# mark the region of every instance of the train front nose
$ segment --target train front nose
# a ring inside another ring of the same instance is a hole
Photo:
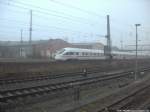
[[[60,60],[60,56],[56,55],[55,56],[55,60]]]
[[[55,60],[62,60],[62,56],[60,55],[55,55]]]

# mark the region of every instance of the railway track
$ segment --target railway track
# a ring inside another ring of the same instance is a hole
[[[148,101],[149,100],[146,100],[150,98],[149,94],[150,92],[150,85],[147,85],[135,91],[131,94],[127,95],[127,96],[120,99],[114,103],[106,107],[99,111],[97,112],[117,112],[119,110],[135,110],[139,109],[140,110],[142,109],[147,110],[147,108],[142,108],[144,100]],[[150,104],[150,99],[149,102]]]
[[[34,63],[30,62],[26,62],[22,63],[16,62],[0,63],[0,71],[4,68],[6,69],[5,72],[1,72],[0,75],[0,85],[3,85],[17,83],[22,83],[34,81],[39,81],[43,80],[60,78],[65,77],[71,77],[82,76],[83,74],[83,68],[87,68],[87,72],[90,73],[94,73],[105,72],[106,70],[112,72],[110,71],[121,69],[126,69],[131,68],[133,63],[130,63],[135,60],[114,60],[111,63],[103,60],[104,61],[78,61],[54,62],[50,63],[48,62],[39,62],[41,63],[36,62]],[[79,69],[71,70],[64,71],[62,75],[62,72],[64,70],[61,70],[62,68],[66,70],[67,66],[72,66],[76,65],[75,68],[77,67]],[[145,66],[149,66],[147,62],[145,65],[144,61],[149,62],[149,60],[139,60],[141,66]],[[41,72],[39,68],[41,68],[42,66],[42,69],[48,68],[51,69],[51,68],[53,69],[48,71],[50,72]],[[38,69],[38,71],[34,72],[28,71],[27,69]],[[16,72],[14,71],[8,70],[13,68],[15,67],[16,68]],[[60,71],[56,70],[53,71],[54,68],[58,69],[59,67]],[[29,72],[21,72],[23,71],[27,71]],[[72,71],[70,73],[66,73],[70,71]],[[83,66],[78,66],[81,64]],[[71,73],[73,71],[75,72]],[[143,64],[144,62],[144,65]],[[126,66],[127,65],[129,66]],[[9,73],[10,72],[12,73]]]
[[[36,73],[39,75],[35,75],[35,72],[33,77],[32,74],[30,77],[16,78],[0,78],[0,85],[4,85],[16,83],[24,83],[34,81],[40,81],[45,80],[56,79],[66,77],[72,77],[83,76],[84,74],[84,72],[82,71],[79,72],[69,73],[60,74],[52,75],[52,73],[48,72],[50,73],[44,73],[48,75],[44,75],[41,73]],[[97,69],[95,70],[93,70],[87,71],[87,75],[88,74],[100,73],[101,71]],[[129,69],[126,71],[130,71],[129,72],[133,70],[134,69]],[[103,72],[102,72],[101,74],[108,74]],[[31,74],[33,73],[29,73],[27,74]],[[144,70],[144,69],[147,70],[144,68],[145,69],[141,68],[142,69]],[[24,75],[26,75],[25,73]]]
[[[16,79],[18,78],[0,78],[0,83],[1,85],[8,84],[17,83],[21,82],[19,83],[24,82],[35,81],[36,79],[36,81],[40,80],[55,79],[65,77],[72,77],[76,75],[81,75],[84,73],[80,72],[75,72],[77,73],[71,73],[61,74],[53,75],[50,73],[45,73],[48,75],[42,75],[44,74],[39,75],[40,74],[41,73],[37,73],[38,75],[36,76],[28,77],[20,78]]]
[[[46,94],[50,94],[51,92],[55,92],[69,89],[87,85],[95,83],[104,82],[108,80],[117,79],[118,77],[118,79],[122,77],[128,77],[133,75],[133,71],[126,71],[128,72],[124,72],[115,74],[110,74],[106,75],[87,78],[80,79],[69,81],[67,81],[55,84],[50,84],[38,86],[33,87],[29,87],[25,88],[23,87],[19,89],[5,90],[1,90],[0,93],[0,107],[3,111],[4,110],[8,108],[8,106],[13,105],[15,106],[16,103],[13,102],[20,101],[17,99],[24,99],[28,97],[32,97],[41,96]],[[149,71],[150,69],[146,68],[139,71]]]
[[[38,73],[37,74],[39,75],[34,76],[30,75],[33,77],[29,77],[17,78],[0,78],[0,84],[2,85],[9,84],[25,82],[43,80],[54,79],[66,77],[70,77],[83,76],[84,74],[84,72],[82,71],[78,72],[68,73],[60,74],[52,75],[52,73],[48,72],[50,73],[45,73],[44,74],[46,74],[48,75],[43,75],[43,74],[43,73]],[[92,71],[87,71],[87,74],[98,73],[102,72],[99,70],[90,70]],[[33,73],[29,73],[27,74],[31,74]],[[24,75],[26,75],[25,73]],[[103,72],[102,73],[103,75]]]

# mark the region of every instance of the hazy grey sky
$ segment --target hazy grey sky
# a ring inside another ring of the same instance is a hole
[[[106,15],[109,14],[111,21],[111,36],[113,44],[120,46],[120,42],[121,38],[124,42],[124,45],[131,44],[135,44],[135,29],[134,24],[139,23],[143,25],[139,29],[139,39],[141,43],[150,43],[150,17],[149,12],[150,0],[0,0],[0,11],[1,15],[0,20],[0,40],[20,40],[20,29],[23,29],[23,39],[28,41],[29,37],[29,26],[30,10],[33,9],[33,40],[55,38],[61,38],[69,41],[70,42],[93,42],[100,41],[105,43],[105,38],[99,37],[99,35],[106,35]]]

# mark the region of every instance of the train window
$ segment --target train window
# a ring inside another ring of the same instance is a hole
[[[74,55],[74,53],[72,52],[70,52],[70,55]]]
[[[83,57],[84,56],[84,52],[82,52]]]
[[[76,51],[76,55],[79,55],[78,51],[77,53]]]
[[[113,56],[117,56],[117,54],[113,54]]]
[[[67,52],[63,55],[74,55],[74,53],[72,52]]]
[[[86,57],[88,54],[89,53],[85,53]]]
[[[85,52],[83,52],[82,55],[85,56]]]
[[[69,55],[69,52],[67,52],[63,55]]]

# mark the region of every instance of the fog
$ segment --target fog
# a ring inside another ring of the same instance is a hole
[[[27,1],[21,0],[0,0],[0,15],[1,13],[0,22],[0,40],[5,41],[11,40],[16,41],[20,41],[20,30],[23,29],[23,40],[29,40],[29,34],[30,12],[31,9],[33,13],[33,33],[32,40],[43,40],[53,38],[60,38],[70,42],[101,42],[105,44],[106,40],[104,37],[106,34],[106,15],[110,15],[111,35],[112,44],[120,47],[120,41],[123,41],[123,46],[131,45],[135,44],[135,28],[134,24],[139,23],[142,25],[138,29],[140,44],[149,44],[150,40],[150,21],[149,23],[150,17],[149,12],[150,0],[37,0],[25,0]]]

